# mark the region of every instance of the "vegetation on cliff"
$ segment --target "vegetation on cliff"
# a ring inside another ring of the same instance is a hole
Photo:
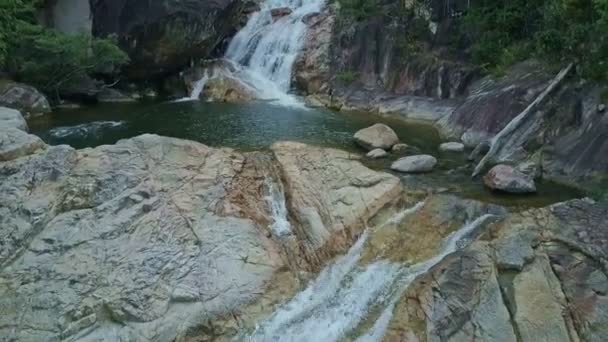
[[[421,34],[421,28],[429,32],[429,20],[439,20],[449,24],[453,29],[440,32],[451,34],[449,40],[458,50],[458,56],[464,52],[475,63],[490,71],[499,72],[513,63],[535,56],[552,64],[560,64],[575,61],[583,76],[598,79],[608,79],[608,0],[477,0],[464,2],[443,0],[431,1],[415,0],[411,1],[399,0],[388,2],[382,2],[375,0],[340,0],[340,15],[344,21],[359,22],[370,20],[375,17],[383,16],[403,25],[407,29],[403,36],[409,50],[416,45],[411,40],[425,40],[432,45],[446,38],[429,39],[430,35]],[[429,13],[434,7],[441,8],[442,13]],[[421,20],[426,21],[426,25],[420,25]],[[431,6],[428,10],[422,9]]]
[[[127,55],[117,47],[111,39],[99,39],[86,35],[68,35],[42,26],[37,23],[35,16],[35,7],[41,5],[42,1],[36,0],[2,0],[0,4],[0,69],[8,73],[15,79],[35,86],[48,93],[53,93],[64,84],[72,80],[100,73],[109,74],[117,72],[120,67],[128,61]]]

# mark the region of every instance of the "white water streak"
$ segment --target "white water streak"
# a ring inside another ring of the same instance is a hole
[[[467,245],[469,235],[493,215],[484,215],[465,225],[446,239],[439,254],[429,260],[407,267],[397,263],[381,260],[365,266],[358,265],[368,235],[366,231],[347,254],[323,270],[315,281],[291,300],[278,309],[269,319],[261,323],[247,340],[252,341],[337,341],[350,332],[368,316],[370,308],[382,305],[384,309],[370,330],[357,339],[361,342],[381,341],[391,320],[394,307],[405,289],[420,275],[425,273],[448,255]],[[422,207],[422,202],[396,215],[383,225],[400,222],[406,217]]]
[[[225,58],[237,64],[236,71],[226,76],[235,78],[252,89],[257,98],[274,101],[282,105],[306,108],[303,104],[290,94],[293,65],[304,44],[307,27],[303,20],[305,16],[322,10],[326,0],[265,0],[260,5],[260,11],[252,14],[245,27],[238,32],[229,44]],[[203,88],[209,77],[205,74],[206,79],[197,82],[190,96],[181,100],[194,100],[198,99]],[[272,18],[271,11],[279,8],[287,8],[292,12],[280,18]],[[218,74],[210,77],[218,77]]]
[[[270,213],[273,221],[270,227],[272,233],[275,237],[280,238],[291,235],[291,225],[288,219],[288,212],[286,206],[286,202],[283,190],[281,185],[276,183],[271,177],[267,177],[265,181],[268,193],[265,199],[270,209]]]

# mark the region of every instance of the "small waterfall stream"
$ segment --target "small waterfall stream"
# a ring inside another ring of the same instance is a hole
[[[236,78],[244,84],[254,89],[257,97],[261,99],[272,100],[282,105],[295,106],[301,106],[299,101],[289,94],[291,83],[293,65],[303,45],[307,27],[303,20],[305,16],[322,10],[326,0],[265,0],[260,5],[260,10],[252,14],[245,27],[238,32],[228,46],[225,57],[235,65],[237,70],[221,76]],[[196,83],[188,100],[198,99],[210,75],[206,73],[202,80]],[[273,17],[272,10],[283,9],[283,15]]]
[[[368,342],[381,341],[391,320],[395,306],[402,294],[417,277],[427,272],[450,254],[467,246],[473,232],[494,215],[485,214],[464,225],[445,239],[439,252],[433,257],[422,262],[408,266],[386,260],[380,260],[364,266],[359,265],[370,232],[366,231],[346,254],[324,269],[310,285],[276,310],[269,318],[259,324],[252,334],[240,340],[264,342],[269,341],[338,341],[354,331],[360,323],[367,319],[374,318],[369,316],[371,309],[381,307],[382,311],[376,319],[372,327],[357,338],[358,342]],[[374,229],[381,229],[388,224],[397,224],[422,207],[424,203],[420,203],[415,206],[398,213],[383,225]]]

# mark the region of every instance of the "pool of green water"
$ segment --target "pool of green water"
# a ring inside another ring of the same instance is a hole
[[[363,113],[339,113],[327,110],[284,107],[262,102],[241,104],[194,102],[160,103],[103,104],[75,109],[63,109],[28,121],[31,132],[39,136],[49,144],[67,144],[76,148],[93,147],[105,144],[112,144],[120,140],[146,133],[150,133],[197,141],[213,147],[230,147],[245,151],[266,149],[276,141],[289,140],[342,149],[357,153],[365,153],[353,142],[353,136],[356,131],[378,122],[386,123],[394,129],[402,141],[422,152],[438,157],[439,165],[432,173],[421,175],[398,175],[407,186],[428,189],[438,189],[465,197],[520,208],[545,205],[581,196],[579,192],[571,188],[548,182],[538,183],[538,193],[530,196],[515,196],[493,193],[484,188],[480,180],[470,180],[471,165],[467,164],[464,153],[440,153],[437,149],[441,141],[438,132],[429,125],[413,124]],[[387,159],[376,161],[363,160],[365,164],[375,169],[388,171],[390,164],[398,156],[392,156]]]

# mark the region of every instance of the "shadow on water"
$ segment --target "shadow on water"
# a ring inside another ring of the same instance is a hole
[[[356,131],[378,122],[386,123],[396,131],[402,141],[414,147],[422,153],[432,154],[439,159],[439,165],[432,173],[421,175],[407,175],[397,174],[408,187],[441,192],[456,193],[464,197],[507,206],[524,208],[541,206],[581,196],[581,192],[554,183],[544,182],[538,184],[538,194],[526,196],[494,193],[486,189],[479,180],[474,181],[470,179],[472,165],[468,164],[464,153],[443,153],[436,150],[441,141],[438,132],[428,125],[409,123],[387,118],[382,118],[364,113],[339,113],[322,109],[307,109],[283,107],[264,102],[239,104],[192,102],[168,103],[149,102],[126,104],[102,104],[91,107],[59,110],[51,114],[31,119],[28,123],[32,132],[50,144],[68,144],[76,148],[93,147],[105,144],[113,144],[119,140],[147,133],[192,140],[214,147],[230,147],[246,151],[266,149],[276,141],[289,140],[342,149],[355,153],[364,153],[355,144],[352,137]],[[392,154],[389,158],[375,161],[362,160],[369,168],[386,171],[397,157]]]

